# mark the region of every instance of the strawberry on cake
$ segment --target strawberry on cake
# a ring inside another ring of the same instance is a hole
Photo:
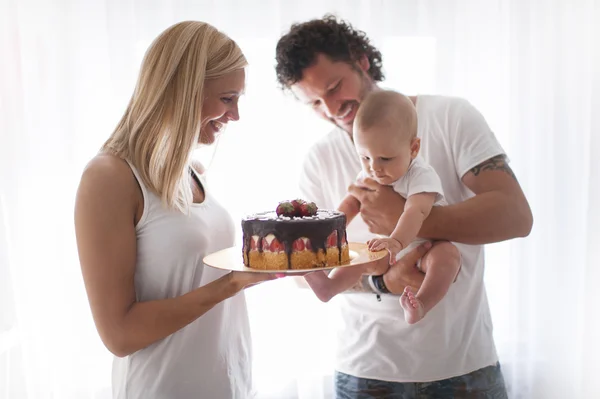
[[[306,269],[340,265],[350,262],[348,245],[346,239],[346,217],[342,212],[318,209],[314,202],[309,202],[299,199],[284,201],[279,203],[275,211],[262,212],[247,217],[242,220],[243,239],[243,252],[244,264],[250,268],[266,270]]]

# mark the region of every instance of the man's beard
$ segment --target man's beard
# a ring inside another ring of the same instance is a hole
[[[377,86],[365,72],[357,68],[357,73],[359,73],[360,77],[361,86],[359,92],[359,101],[351,100],[344,103],[341,109],[344,110],[348,107],[356,105],[357,109],[368,94],[377,88]],[[340,124],[336,122],[334,118],[330,118],[332,123],[348,133],[352,139],[353,131],[353,120],[349,125],[344,124]]]

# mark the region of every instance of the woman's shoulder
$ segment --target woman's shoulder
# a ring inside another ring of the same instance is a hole
[[[116,156],[109,154],[98,154],[88,162],[84,169],[81,177],[80,186],[99,193],[114,193],[119,196],[130,195],[136,191],[136,180],[132,170],[126,161]]]

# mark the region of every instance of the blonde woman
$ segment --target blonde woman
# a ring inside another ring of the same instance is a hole
[[[181,22],[167,29],[152,44],[145,55],[134,94],[119,124],[98,155],[91,160],[83,173],[76,198],[75,225],[81,268],[95,324],[103,343],[116,356],[113,365],[113,397],[120,399],[161,398],[251,398],[251,359],[250,336],[245,299],[242,292],[247,287],[276,277],[236,272],[226,273],[203,266],[202,259],[207,254],[234,244],[234,225],[226,210],[217,202],[203,177],[201,165],[191,165],[191,152],[199,145],[211,145],[227,122],[239,120],[238,99],[244,88],[246,59],[234,41],[208,24],[200,22]]]

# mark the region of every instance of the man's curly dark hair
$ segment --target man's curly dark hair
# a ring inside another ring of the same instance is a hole
[[[342,61],[350,63],[357,61],[364,55],[368,58],[370,65],[368,73],[375,82],[384,81],[384,75],[382,71],[382,54],[370,42],[365,33],[355,29],[348,23],[342,20],[338,20],[335,16],[328,14],[322,18],[292,25],[289,32],[279,39],[276,49],[276,71],[277,79],[282,88],[286,88],[301,80],[304,69],[312,65],[320,52],[334,61]]]

